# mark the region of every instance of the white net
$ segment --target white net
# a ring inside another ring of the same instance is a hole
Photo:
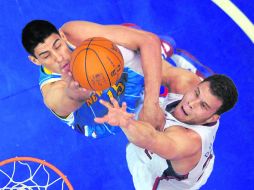
[[[61,171],[56,168],[52,165],[44,161],[40,161],[40,163],[31,160],[27,161],[23,160],[18,160],[5,164],[0,167],[0,190],[54,190],[58,190],[73,189],[71,185],[65,176],[61,172]]]

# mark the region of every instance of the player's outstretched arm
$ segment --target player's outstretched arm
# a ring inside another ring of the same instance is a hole
[[[67,116],[71,113],[79,108],[90,95],[91,91],[86,90],[83,88],[81,88],[77,82],[72,79],[71,73],[67,70],[63,71],[62,72],[62,80],[47,84],[42,88],[42,92],[44,100],[44,102],[47,106],[50,109],[55,112],[58,116],[62,117],[66,117]]]
[[[110,98],[111,102],[112,103],[102,100],[100,100],[100,103],[105,106],[108,110],[108,114],[107,114],[103,117],[99,118],[95,118],[95,121],[98,123],[107,123],[113,126],[119,126],[124,128],[128,127],[130,121],[133,120],[134,114],[130,113],[129,114],[126,110],[127,106],[125,102],[123,103],[121,107],[120,107],[118,103],[114,98]]]
[[[95,122],[100,123],[107,123],[114,126],[120,126],[126,135],[130,142],[131,142],[141,147],[145,147],[146,145],[146,141],[147,137],[151,134],[151,131],[155,131],[155,130],[152,126],[150,130],[145,130],[146,126],[146,123],[141,121],[136,121],[133,119],[134,115],[135,114],[131,114],[126,111],[126,103],[123,103],[120,107],[118,103],[114,98],[111,98],[111,103],[100,99],[100,103],[105,106],[108,110],[108,113],[103,117],[99,118],[95,118]]]
[[[125,47],[132,50],[136,51],[140,51],[141,57],[142,66],[145,78],[145,91],[144,106],[140,114],[140,119],[148,122],[157,127],[161,127],[164,119],[164,115],[162,110],[160,109],[158,99],[159,101],[159,92],[161,81],[162,66],[160,40],[155,34],[141,30],[139,30],[119,25],[102,25],[94,23],[82,21],[71,21],[63,25],[60,30],[63,31],[67,38],[70,42],[77,46],[84,40],[88,38],[95,37],[103,37],[107,38],[117,44]]]
[[[103,123],[105,122],[116,126],[120,126],[124,132],[130,142],[140,147],[148,150],[159,155],[164,158],[172,160],[181,159],[192,155],[199,150],[201,145],[201,141],[200,137],[196,134],[191,132],[187,132],[186,128],[176,126],[171,130],[166,131],[162,132],[155,130],[155,128],[148,123],[141,121],[137,121],[133,119],[133,114],[127,113],[126,110],[126,103],[121,107],[116,100],[112,97],[111,103],[101,100],[101,104],[108,108],[108,114],[101,118],[95,118],[96,123]]]

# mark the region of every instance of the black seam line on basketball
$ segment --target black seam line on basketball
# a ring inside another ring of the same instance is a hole
[[[117,58],[119,62],[121,61],[115,54],[113,51],[113,50],[110,49],[100,45],[95,44],[91,44],[92,46],[96,46],[106,49],[112,53],[113,53],[113,55]],[[122,55],[120,49],[119,52],[120,50],[120,55]],[[122,57],[123,59],[123,56]]]
[[[86,51],[86,55],[87,55],[87,49],[84,50],[84,49],[80,50],[76,55],[76,57],[75,57],[73,62],[76,63],[77,63],[76,60],[76,59],[80,53],[83,53],[81,52]],[[85,73],[89,86],[94,90],[94,87],[93,89],[89,82],[86,72]],[[78,79],[73,76],[75,75],[72,75],[72,76],[75,82],[76,80]],[[75,68],[75,64],[73,64],[73,69]],[[86,56],[84,57],[86,58]],[[85,67],[86,69],[86,66]],[[74,70],[72,70],[72,71],[73,71]]]
[[[73,61],[73,65],[71,69],[71,72],[73,72],[73,71],[75,67],[76,60],[77,56],[84,50],[80,50],[76,55]],[[75,77],[72,73],[72,78],[75,80],[77,79]]]
[[[82,48],[76,55],[73,61],[73,63],[77,63],[76,60],[76,59],[80,53],[84,51]],[[75,79],[75,77],[72,73],[72,78],[73,78],[75,82],[77,79],[76,77]],[[73,64],[71,72],[72,71],[73,73],[74,67],[75,69],[75,64]]]
[[[79,52],[77,52],[75,58],[74,57],[73,63],[77,63],[75,61],[79,54],[83,51],[84,51],[84,49],[80,49],[82,50],[79,50]],[[72,72],[73,70],[73,69],[75,66],[75,64],[73,64],[73,65],[70,69]],[[75,80],[74,76],[72,76],[74,80]],[[78,50],[76,49],[73,51],[77,51]]]
[[[95,91],[95,90],[90,83],[89,78],[88,80],[87,70],[85,69],[87,69],[86,65],[88,65],[86,63],[88,51],[89,50],[91,49],[88,47],[86,48],[86,52],[84,64],[85,70],[86,72],[85,73],[87,81],[90,87]]]
[[[89,46],[94,39],[94,38],[95,37],[91,38],[90,43],[89,41],[88,47],[89,49]]]
[[[82,48],[77,54],[75,58],[74,59],[73,63],[75,63],[76,57],[78,57],[78,56],[83,50]],[[89,44],[88,42],[87,48],[89,48],[89,46],[91,43],[93,39],[94,38],[90,39]],[[72,68],[70,68],[71,70],[72,72],[75,65],[73,64]],[[85,49],[86,51],[88,50],[86,49]],[[75,79],[74,76],[73,79]],[[74,49],[74,51],[75,51],[75,50]],[[87,52],[86,53],[87,55]]]
[[[108,75],[107,71],[104,66],[104,65],[96,51],[91,48],[88,49],[91,50],[94,52],[101,63],[101,65],[102,65],[105,72],[107,76],[108,80],[110,84],[110,86],[112,86],[111,81]]]
[[[86,57],[87,58],[88,51],[90,48],[89,47],[92,42],[94,38],[91,38],[90,41],[87,46],[85,50],[86,50],[86,53],[84,63],[85,71],[88,71],[86,70],[87,68],[86,59],[87,61]],[[88,78],[87,72],[85,72],[85,75],[88,83],[90,87],[94,90],[95,90],[90,83],[89,79]]]

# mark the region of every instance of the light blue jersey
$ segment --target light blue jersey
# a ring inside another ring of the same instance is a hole
[[[117,81],[117,83],[108,89],[92,93],[90,96],[80,108],[72,113],[66,118],[62,118],[58,116],[62,121],[66,123],[70,126],[75,130],[83,134],[88,137],[98,138],[103,137],[114,134],[118,131],[120,131],[120,127],[114,127],[107,124],[99,124],[93,121],[95,117],[101,117],[105,115],[108,111],[104,106],[99,103],[99,99],[102,99],[106,101],[110,101],[110,97],[114,97],[119,103],[126,102],[128,106],[126,111],[134,113],[136,110],[136,108],[140,103],[141,98],[143,93],[144,83],[144,79],[141,67],[140,56],[138,53],[119,46],[119,48],[123,56],[125,64],[124,70],[120,80]],[[45,68],[41,67],[40,70],[40,76],[39,83],[41,88],[45,85],[49,83],[61,80],[61,75],[52,73]]]

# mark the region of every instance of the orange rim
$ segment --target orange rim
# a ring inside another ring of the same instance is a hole
[[[26,161],[35,162],[46,166],[58,174],[64,181],[69,189],[69,190],[73,190],[73,188],[71,184],[65,175],[57,168],[53,165],[43,160],[37,158],[29,157],[17,157],[8,159],[5,160],[0,162],[0,166],[1,166],[11,163],[19,161]]]

